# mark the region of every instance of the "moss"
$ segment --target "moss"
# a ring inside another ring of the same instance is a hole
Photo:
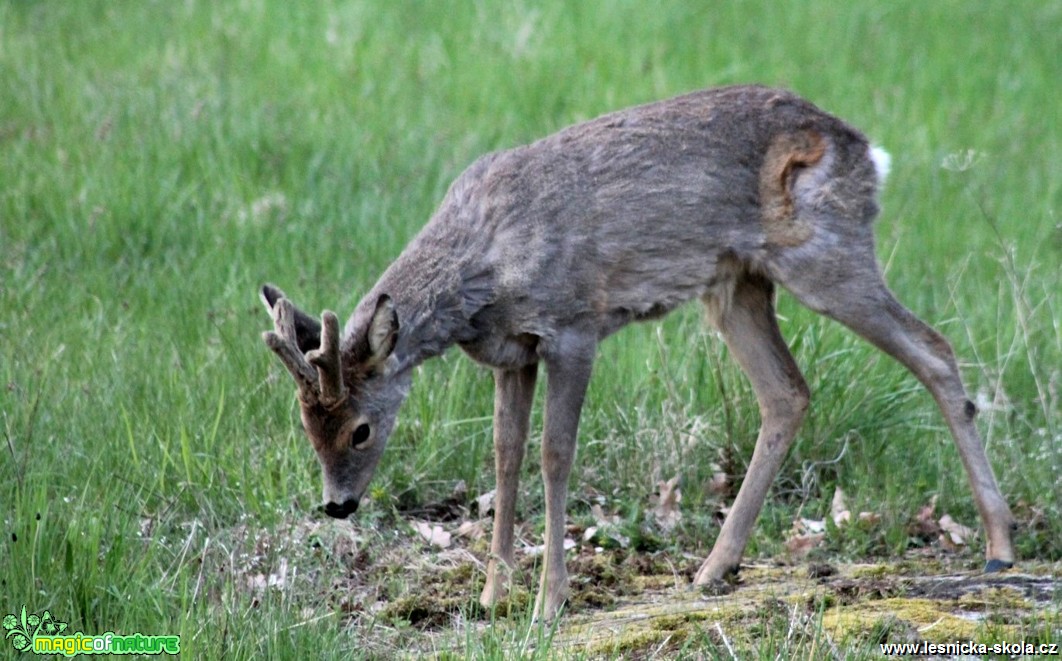
[[[680,586],[676,586],[676,578],[671,574],[666,575],[633,576],[632,583],[635,589],[635,593],[639,593],[651,590],[682,589]]]
[[[898,623],[904,623],[916,630],[920,638],[937,642],[943,642],[961,639],[974,639],[980,625],[978,621],[962,617],[948,611],[944,602],[915,598],[886,598],[828,610],[823,614],[822,627],[841,640],[856,638],[869,640],[880,636],[881,631],[895,629]]]
[[[877,564],[854,567],[850,575],[854,579],[875,578],[879,579],[888,576],[902,575],[903,572],[899,569],[899,565]]]
[[[657,649],[665,642],[678,644],[684,640],[684,636],[680,637],[676,632],[669,632],[649,630],[637,628],[616,637],[590,643],[584,649],[585,654],[592,658],[614,658],[619,657],[624,658],[634,656],[637,652],[651,648]]]
[[[1015,588],[1007,586],[1001,587],[991,587],[978,591],[965,594],[958,598],[958,603],[964,610],[975,611],[993,611],[1006,610],[1023,611],[1028,609],[1030,605],[1021,592]]]
[[[649,624],[649,628],[657,630],[668,631],[673,631],[681,628],[692,621],[709,619],[708,615],[702,612],[700,613],[695,612],[661,616],[651,620]]]
[[[464,602],[458,603],[456,599],[442,599],[427,595],[418,593],[399,598],[389,603],[380,613],[381,618],[395,622],[406,622],[420,629],[428,629],[435,628],[449,624]]]

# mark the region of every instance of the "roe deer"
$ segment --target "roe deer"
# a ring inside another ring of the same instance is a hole
[[[514,517],[518,475],[527,440],[538,362],[545,362],[547,383],[542,450],[546,513],[545,556],[534,614],[550,620],[565,601],[568,585],[563,546],[567,490],[582,405],[599,341],[632,321],[659,317],[685,302],[698,297],[756,391],[762,423],[748,471],[713,548],[694,579],[701,586],[736,571],[752,527],[809,404],[809,390],[780,333],[772,301],[776,282],[809,308],[841,322],[908,368],[932,393],[957,444],[986,533],[988,572],[1012,566],[1012,515],[999,490],[974,423],[976,407],[966,395],[949,342],[895,300],[876,265],[872,224],[889,159],[857,130],[789,92],[757,86],[738,86],[697,92],[609,114],[565,129],[532,144],[482,156],[454,181],[433,217],[357,306],[340,334],[336,314],[325,310],[320,322],[295,308],[280,290],[266,284],[261,293],[276,326],[263,337],[297,381],[302,421],[323,470],[325,513],[342,519],[355,511],[387,442],[416,365],[455,344],[495,372],[493,431],[497,486],[490,558],[481,602],[488,607],[505,594],[514,556]]]

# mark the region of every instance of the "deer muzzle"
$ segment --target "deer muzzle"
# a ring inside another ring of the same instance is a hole
[[[330,517],[338,519],[345,519],[352,514],[355,513],[358,508],[359,503],[358,499],[351,498],[342,503],[328,502],[321,506],[320,510]]]

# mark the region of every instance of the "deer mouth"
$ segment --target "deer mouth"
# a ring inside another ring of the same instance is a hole
[[[358,499],[349,499],[340,504],[333,502],[328,502],[319,508],[327,515],[333,518],[340,519],[345,519],[350,515],[354,513],[358,508],[359,503]]]

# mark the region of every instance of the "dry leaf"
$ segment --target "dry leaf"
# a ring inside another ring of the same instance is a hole
[[[595,503],[591,507],[591,513],[596,522],[599,526],[615,525],[620,522],[620,517],[615,515],[609,516],[605,514],[601,505]]]
[[[802,557],[821,544],[825,537],[826,524],[824,520],[815,520],[799,518],[794,521],[793,526],[785,543],[785,547],[792,556],[797,558]]]
[[[796,534],[815,534],[824,533],[826,529],[826,525],[825,520],[814,520],[803,518],[799,518],[794,523],[793,529]]]
[[[848,508],[846,503],[844,494],[840,487],[836,487],[831,506],[831,517],[835,526],[840,527],[850,522],[852,517],[851,513]]]
[[[483,494],[476,498],[477,509],[479,516],[484,517],[488,515],[493,509],[494,500],[496,495],[496,490],[492,490]]]
[[[451,544],[451,535],[438,525],[432,525],[426,522],[414,521],[412,525],[415,531],[431,545],[441,548],[448,548]]]
[[[865,524],[869,527],[876,526],[881,520],[881,515],[877,513],[864,511],[859,513],[858,517],[858,521]]]
[[[524,547],[523,552],[529,557],[535,557],[541,555],[545,552],[545,544],[540,545]],[[563,541],[563,548],[567,551],[577,546],[577,543],[573,540],[569,538],[565,538]]]
[[[942,532],[940,539],[943,546],[948,547],[949,543],[953,547],[957,547],[966,545],[968,539],[973,536],[974,532],[972,529],[956,522],[950,515],[946,514],[939,519],[939,525]],[[950,548],[949,550],[954,550],[954,548]]]
[[[937,537],[940,533],[940,527],[935,518],[934,514],[937,498],[935,494],[930,500],[930,502],[919,511],[911,525],[911,533],[916,536],[926,539],[931,539]]]
[[[288,564],[286,558],[281,558],[279,562],[279,567],[275,573],[271,573],[267,576],[261,573],[249,576],[245,579],[249,588],[253,590],[263,590],[268,587],[278,587],[283,588],[287,582]]]
[[[811,534],[799,535],[791,537],[785,542],[785,548],[793,557],[798,558],[805,556],[812,550],[821,544],[825,536],[822,532],[815,534]]]
[[[463,503],[467,498],[467,486],[465,480],[459,480],[454,487],[451,497]]]
[[[717,463],[712,463],[711,468],[713,472],[708,484],[708,492],[715,495],[724,495],[730,492],[730,482],[728,476]]]
[[[483,519],[474,521],[471,520],[463,522],[454,533],[455,536],[476,540],[484,537],[486,520]]]
[[[665,531],[671,531],[680,522],[682,514],[679,510],[679,504],[682,498],[679,486],[680,476],[677,475],[665,482],[658,482],[659,495],[653,511],[654,517],[658,525]]]

